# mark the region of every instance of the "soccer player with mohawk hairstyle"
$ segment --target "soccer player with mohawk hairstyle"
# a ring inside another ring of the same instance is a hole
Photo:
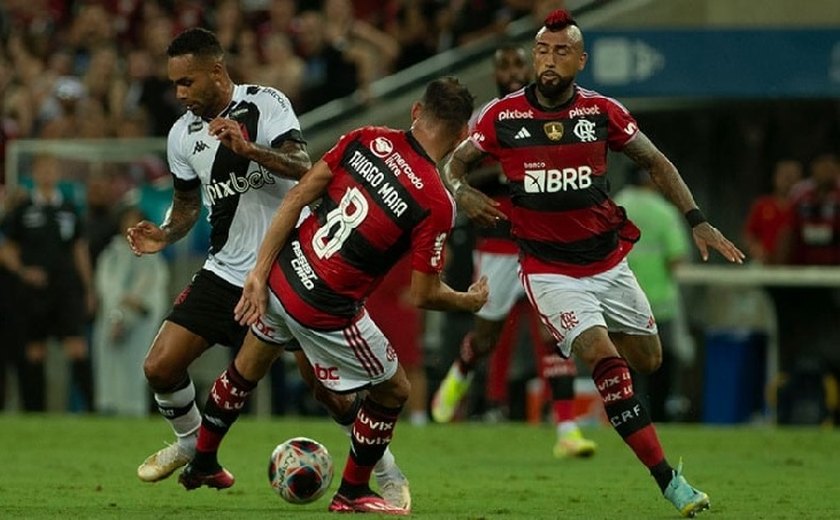
[[[639,129],[632,115],[617,101],[577,85],[574,80],[587,61],[582,32],[567,10],[554,10],[535,36],[533,54],[536,82],[485,107],[471,136],[460,144],[442,169],[460,208],[479,224],[491,225],[506,217],[491,199],[465,182],[469,166],[488,154],[499,161],[511,187],[511,231],[520,248],[520,274],[528,298],[556,340],[559,353],[566,358],[574,354],[590,369],[613,427],[650,472],[665,497],[685,517],[709,508],[709,496],[691,486],[683,476],[681,463],[674,469],[667,461],[652,421],[634,393],[629,367],[646,374],[657,369],[663,352],[650,306],[625,258],[641,232],[610,198],[607,177],[607,150],[621,151],[639,167],[647,170],[664,195],[684,214],[702,258],[707,261],[710,248],[717,250],[730,262],[741,263],[745,255],[707,221],[675,167]]]

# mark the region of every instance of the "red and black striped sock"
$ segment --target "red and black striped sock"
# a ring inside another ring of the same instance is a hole
[[[648,468],[663,491],[672,477],[672,469],[666,460],[654,426],[651,421],[648,414],[634,393],[629,367],[624,359],[619,357],[609,357],[600,360],[593,370],[592,377],[602,398],[610,423],[633,451],[641,462]]]
[[[370,397],[366,397],[363,402],[352,428],[351,435],[351,448],[343,474],[341,488],[342,493],[346,495],[369,490],[369,481],[374,466],[383,455],[392,438],[393,432],[402,407],[394,408],[386,407],[372,401]]]
[[[197,439],[194,465],[200,469],[211,470],[218,467],[216,455],[218,448],[227,432],[239,416],[251,391],[256,387],[256,383],[249,381],[242,376],[231,362],[227,369],[216,379],[205,404],[202,420]]]

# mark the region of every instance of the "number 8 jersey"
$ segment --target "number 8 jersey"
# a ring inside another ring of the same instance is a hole
[[[320,204],[288,240],[271,271],[268,284],[291,316],[306,327],[322,330],[334,330],[346,327],[360,314],[364,300],[399,259],[410,252],[412,269],[431,274],[439,274],[443,266],[443,248],[455,217],[454,201],[444,186],[434,163],[410,132],[380,127],[364,127],[346,134],[323,158],[333,175]]]

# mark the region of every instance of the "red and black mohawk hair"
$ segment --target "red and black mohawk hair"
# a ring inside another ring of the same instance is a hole
[[[563,9],[556,9],[547,15],[544,22],[545,28],[553,32],[562,30],[571,25],[578,26],[577,22],[567,10]]]

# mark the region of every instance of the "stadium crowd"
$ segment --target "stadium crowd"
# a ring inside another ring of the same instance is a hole
[[[214,31],[224,46],[233,81],[273,86],[287,94],[299,114],[348,94],[369,103],[369,86],[374,80],[394,73],[440,52],[498,34],[513,19],[563,6],[564,0],[390,0],[382,2],[355,0],[220,0],[212,2],[189,0],[118,1],[108,0],[13,0],[0,4],[0,217],[25,199],[23,190],[5,193],[5,154],[8,141],[25,138],[54,139],[164,137],[183,110],[168,79],[166,49],[173,36],[187,28],[201,25]],[[73,188],[85,212],[81,214],[94,268],[99,254],[106,249],[118,229],[117,212],[120,201],[133,184],[152,192],[170,184],[164,161],[152,158],[124,176],[85,172],[74,176],[75,165],[64,162],[62,176],[79,184]],[[8,347],[3,356],[13,362],[17,348]],[[4,271],[4,290],[17,282]],[[27,171],[23,171],[23,186],[29,184]],[[158,218],[158,207],[148,217]]]
[[[172,37],[185,28],[199,26],[214,30],[225,48],[234,82],[270,85],[286,93],[300,114],[338,97],[354,94],[363,100],[368,99],[370,83],[448,49],[500,32],[508,22],[536,10],[562,6],[563,1],[527,0],[385,0],[217,0],[209,3],[195,0],[37,0],[33,1],[9,0],[0,7],[0,89],[2,93],[3,141],[16,138],[111,137],[122,135],[126,124],[138,124],[147,135],[164,136],[181,111],[166,76],[166,47]]]

